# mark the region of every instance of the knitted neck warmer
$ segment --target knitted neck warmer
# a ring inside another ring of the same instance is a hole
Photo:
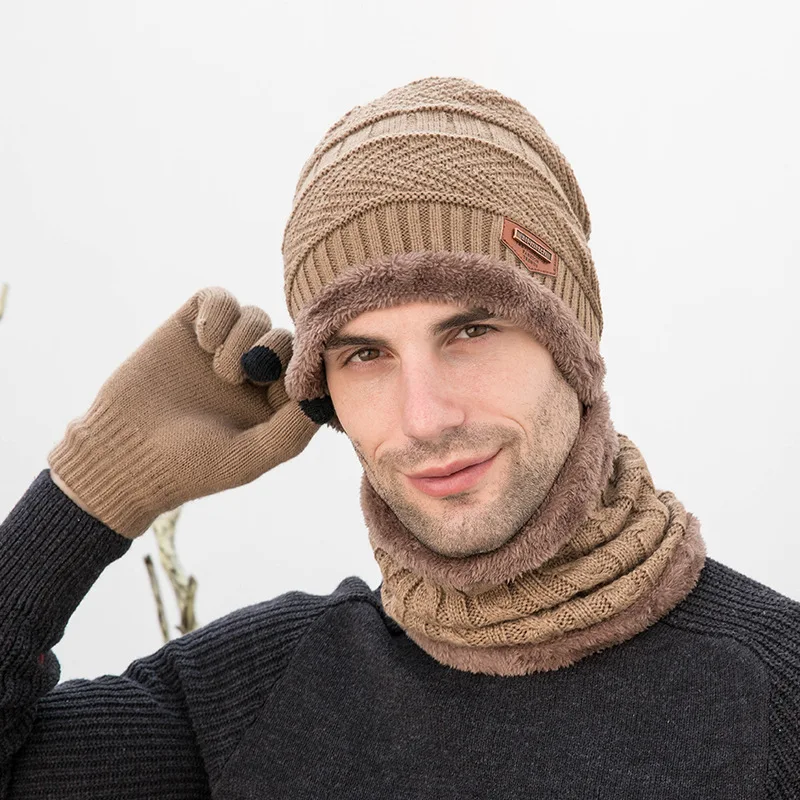
[[[706,555],[697,520],[671,492],[656,490],[644,459],[631,440],[613,430],[606,393],[584,411],[576,441],[548,495],[529,521],[505,544],[490,552],[456,559],[436,554],[411,534],[363,476],[361,499],[371,545],[383,576],[381,595],[386,612],[403,627],[409,637],[440,663],[465,671],[509,676],[559,668],[636,635],[672,609],[695,586]]]

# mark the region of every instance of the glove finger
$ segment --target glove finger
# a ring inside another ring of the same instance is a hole
[[[216,350],[213,362],[213,367],[216,374],[228,382],[234,384],[242,384],[248,377],[243,368],[243,355],[253,348],[253,343],[263,339],[271,329],[271,320],[268,314],[258,306],[252,305],[243,305],[241,309],[241,314],[232,327],[222,345]]]
[[[243,444],[248,454],[248,461],[254,460],[257,465],[258,475],[262,474],[275,466],[296,456],[303,450],[320,427],[309,418],[295,402],[289,402],[277,410],[268,420],[249,429],[241,435],[244,439]],[[255,453],[257,458],[250,458]]]
[[[241,313],[241,307],[233,294],[223,287],[211,286],[198,290],[177,312],[178,317],[185,322],[193,325],[199,346],[207,352],[213,353],[222,345]]]
[[[326,394],[317,398],[301,400],[299,404],[300,409],[314,424],[321,425],[331,420],[336,413],[330,396]],[[270,408],[277,409],[294,402],[287,394],[284,380],[277,380],[269,386],[267,393],[267,400]]]
[[[279,409],[288,403],[292,402],[286,391],[285,385],[285,381],[281,379],[274,382],[267,388],[267,401],[270,407],[274,409]]]
[[[317,398],[301,400],[299,406],[305,415],[316,424],[321,425],[331,420],[336,412],[330,395],[325,395]]]
[[[255,384],[260,385],[275,382],[284,374],[292,354],[292,335],[288,330],[277,328],[269,331],[265,334],[242,356],[241,364],[247,378]]]

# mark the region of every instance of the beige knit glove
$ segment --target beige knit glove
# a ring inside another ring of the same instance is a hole
[[[53,478],[83,509],[121,535],[132,539],[144,533],[159,515],[190,500],[249,483],[278,464],[301,453],[327,415],[317,407],[310,412],[289,399],[284,388],[284,375],[292,350],[292,335],[286,329],[272,329],[270,317],[257,306],[240,306],[234,296],[219,286],[200,289],[128,357],[102,386],[88,412],[68,424],[64,437],[47,456]]]

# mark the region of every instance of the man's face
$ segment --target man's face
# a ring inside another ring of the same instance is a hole
[[[581,403],[556,366],[548,350],[525,329],[485,311],[449,303],[417,302],[363,313],[349,322],[330,339],[324,357],[328,387],[339,421],[352,443],[372,486],[411,533],[432,550],[452,558],[493,550],[507,542],[537,509],[551,487],[574,442],[580,422]]]

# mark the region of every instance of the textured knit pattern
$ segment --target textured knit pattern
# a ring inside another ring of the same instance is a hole
[[[442,666],[413,644],[380,606],[380,593],[355,576],[344,579],[329,596],[293,591],[228,615],[134,663],[121,675],[57,684],[58,666],[50,648],[61,638],[66,622],[103,568],[128,550],[130,543],[81,510],[54,485],[44,469],[0,526],[0,796],[1,800],[133,798],[343,798],[390,797],[402,799],[557,797],[561,800],[618,797],[790,800],[800,794],[800,605],[710,559],[697,586],[683,602],[650,629],[571,668],[514,679],[464,673]]]
[[[769,798],[800,798],[800,604],[775,592],[729,568],[715,562],[709,567],[709,577],[717,580],[703,581],[672,614],[664,619],[667,624],[710,637],[729,637],[754,655],[765,668],[769,677],[770,700],[769,704],[770,730],[767,794]]]
[[[620,614],[645,595],[657,589],[665,569],[688,535],[700,537],[696,528],[689,529],[689,516],[681,503],[671,492],[657,492],[642,454],[629,438],[619,435],[620,444],[609,485],[590,514],[560,552],[543,565],[479,593],[468,595],[397,564],[388,551],[376,547],[375,554],[383,575],[383,603],[388,613],[407,631],[420,631],[427,637],[457,645],[482,648],[546,642],[563,637],[565,633],[590,627]]]
[[[534,515],[501,547],[453,559],[425,549],[363,476],[361,501],[371,544],[383,576],[382,599],[385,608],[416,644],[441,663],[464,671],[501,676],[515,676],[562,668],[642,632],[681,601],[697,582],[706,553],[698,521],[671,492],[657,491],[642,454],[630,439],[617,433],[611,421],[608,399],[604,393],[582,416],[577,436],[553,485]]]
[[[603,325],[598,282],[589,246],[590,222],[588,210],[572,169],[536,118],[516,100],[463,78],[430,77],[399,87],[363,106],[356,106],[328,130],[302,169],[283,239],[286,303],[293,318],[319,294],[320,290],[348,269],[389,254],[430,251],[482,253],[527,271],[524,263],[500,240],[505,217],[529,230],[557,252],[561,267],[555,276],[529,273],[564,301],[593,342],[598,342]]]

